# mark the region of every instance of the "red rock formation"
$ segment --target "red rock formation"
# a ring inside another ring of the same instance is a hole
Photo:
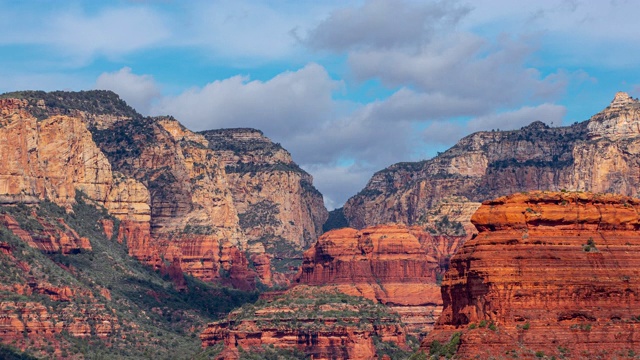
[[[273,283],[271,267],[271,262],[269,256],[266,254],[253,254],[250,259],[255,269],[263,284],[269,286],[273,286]]]
[[[409,227],[401,225],[383,225],[365,229],[360,231],[348,228],[330,231],[319,238],[315,246],[304,253],[304,259],[297,281],[302,284],[332,286],[349,295],[363,296],[390,306],[402,316],[404,321],[409,325],[408,330],[416,333],[425,332],[430,330],[441,309],[442,303],[439,287],[436,283],[436,276],[443,272],[449,258],[461,243],[461,238],[442,236],[433,236],[420,227]]]
[[[110,239],[113,237],[114,231],[114,223],[112,220],[106,219],[102,219],[101,221],[100,219],[100,224],[102,227],[104,233],[107,238]]]
[[[9,215],[5,214],[0,214],[0,225],[3,225],[31,247],[36,248],[47,253],[54,253],[59,252],[66,254],[83,250],[92,251],[91,245],[88,239],[80,236],[63,221],[60,219],[55,220],[57,224],[50,224],[47,220],[37,217],[34,212],[32,215],[38,222],[40,229],[33,229],[29,232],[23,230],[15,219]],[[59,228],[64,228],[64,231]]]
[[[340,295],[334,290],[298,286],[257,306],[249,306],[232,312],[226,320],[209,324],[200,337],[204,347],[212,346],[223,341],[225,350],[217,359],[237,359],[239,347],[251,352],[260,351],[263,346],[271,346],[284,349],[297,349],[314,359],[372,359],[377,358],[373,337],[378,337],[380,341],[392,343],[404,348],[406,342],[403,328],[398,325],[397,315],[387,313],[382,306],[363,299],[353,298]]]
[[[467,242],[451,260],[451,266],[444,278],[442,289],[444,309],[435,329],[423,342],[423,348],[428,349],[433,340],[447,341],[454,332],[462,331],[458,355],[463,358],[496,356],[515,351],[519,356],[533,357],[534,353],[575,358],[612,358],[637,350],[640,345],[638,310],[640,306],[640,273],[636,270],[640,264],[640,250],[637,232],[640,227],[640,200],[623,196],[571,192],[565,193],[536,192],[512,195],[483,203],[471,220],[480,232],[475,238]]]

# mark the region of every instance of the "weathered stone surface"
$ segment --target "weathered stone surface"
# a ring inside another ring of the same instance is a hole
[[[60,219],[56,220],[54,224],[36,216],[34,212],[33,216],[37,221],[39,228],[26,230],[22,229],[16,220],[9,215],[0,213],[0,225],[5,227],[27,244],[32,247],[47,253],[54,253],[59,252],[66,254],[81,251],[91,251],[92,247],[88,239],[80,236],[72,229]]]
[[[187,130],[172,118],[144,120],[133,112],[129,117],[119,115],[112,121],[99,114],[78,110],[41,106],[33,108],[27,100],[1,99],[0,153],[6,154],[7,160],[0,165],[0,201],[6,204],[27,203],[49,200],[69,209],[76,200],[77,191],[82,191],[88,200],[105,208],[120,221],[117,239],[128,244],[129,254],[151,265],[162,267],[165,253],[170,253],[170,258],[181,258],[181,250],[186,252],[184,261],[179,261],[185,272],[209,280],[220,280],[220,263],[210,263],[220,251],[220,243],[230,241],[235,244],[242,244],[244,240],[238,226],[238,220],[228,187],[224,171],[207,146],[207,140]],[[63,246],[72,246],[62,252],[73,251],[73,238],[53,227],[47,231],[57,234],[40,238],[34,235],[23,237],[30,238],[45,251],[54,252]],[[243,271],[249,278],[240,281],[237,269],[233,281],[240,283],[252,283],[254,274]],[[102,224],[104,231],[113,236],[113,224]],[[234,258],[240,263],[247,263],[243,254]],[[58,238],[58,244],[49,244],[48,238]],[[112,171],[112,165],[121,171]]]
[[[329,231],[319,238],[315,246],[304,253],[304,258],[297,282],[303,284],[333,287],[346,294],[365,297],[383,303],[399,313],[411,332],[419,334],[430,330],[442,308],[442,301],[437,280],[438,274],[442,274],[448,265],[448,259],[462,243],[464,237],[433,236],[420,227],[409,227],[402,225],[382,225],[358,231],[350,228]]]
[[[550,127],[539,121],[519,130],[482,132],[472,134],[462,139],[453,147],[432,159],[414,163],[398,163],[375,174],[362,192],[352,198],[345,204],[344,212],[351,227],[360,228],[388,222],[417,224],[442,200],[454,195],[466,198],[471,202],[477,202],[522,191],[541,190],[566,190],[620,193],[631,196],[638,196],[640,184],[640,103],[624,93],[618,93],[608,107],[587,121],[564,127]],[[469,225],[467,219],[460,218],[461,223]]]
[[[268,300],[262,300],[254,306],[246,306],[231,313],[225,320],[209,324],[200,336],[204,347],[224,342],[225,350],[218,359],[237,359],[239,347],[250,352],[260,351],[263,346],[272,346],[276,348],[300,350],[314,359],[373,359],[378,357],[373,338],[405,348],[406,344],[405,334],[397,316],[386,311],[384,307],[366,300],[340,294],[334,290],[299,286]]]
[[[260,242],[264,244],[266,251],[279,257],[291,258],[310,246],[322,232],[322,227],[329,214],[324,206],[322,196],[312,185],[313,180],[311,176],[294,163],[289,152],[263,135],[261,131],[253,129],[221,129],[200,132],[208,141],[208,147],[212,149],[225,167],[229,186],[240,220],[240,225],[248,242]],[[283,253],[283,249],[291,249]]]
[[[558,357],[564,355],[574,358],[613,358],[627,355],[630,350],[636,351],[640,345],[637,314],[640,304],[638,298],[640,279],[637,269],[640,259],[640,250],[637,232],[640,227],[640,200],[619,195],[566,192],[534,192],[526,194],[517,194],[485,202],[472,218],[480,233],[466,243],[451,260],[451,267],[444,277],[442,289],[444,308],[435,329],[422,344],[426,350],[433,340],[447,341],[454,332],[462,331],[458,355],[463,358],[496,356],[515,351],[520,356],[533,357],[536,352]],[[494,330],[487,329],[491,323]]]

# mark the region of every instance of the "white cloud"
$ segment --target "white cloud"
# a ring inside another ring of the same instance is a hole
[[[7,9],[8,13],[0,24],[0,44],[18,44],[41,45],[52,47],[55,51],[54,56],[65,57],[67,62],[72,65],[85,64],[95,56],[106,56],[112,58],[156,45],[171,36],[165,20],[159,13],[150,8],[140,7],[122,7],[104,8],[94,14],[90,14],[72,7],[53,12],[41,12],[30,9]]]
[[[153,100],[159,98],[161,94],[160,89],[153,77],[149,75],[139,75],[133,74],[131,68],[124,67],[118,71],[107,73],[102,73],[97,79],[94,88],[114,91],[131,106],[139,112],[143,114],[148,114]]]
[[[461,28],[491,37],[496,37],[503,33],[518,34],[538,34],[545,48],[545,55],[550,56],[554,66],[593,66],[624,67],[635,66],[640,60],[640,33],[638,29],[637,15],[640,11],[640,2],[631,0],[591,1],[567,0],[562,1],[546,0],[525,2],[505,0],[474,0],[467,3],[475,9],[459,24]]]
[[[495,45],[480,37],[466,33],[457,33],[439,38],[417,52],[412,52],[393,50],[376,50],[350,53],[349,65],[358,79],[378,78],[389,86],[410,85],[421,91],[428,93],[438,92],[449,96],[483,102],[487,108],[494,108],[498,106],[509,106],[531,100],[548,99],[555,97],[566,87],[567,78],[561,73],[544,77],[535,69],[526,66],[525,62],[534,49],[523,40],[517,41],[504,38]]]
[[[171,114],[183,121],[185,125],[194,130],[202,130],[227,127],[255,127],[276,138],[283,138],[313,129],[330,117],[333,105],[332,91],[341,86],[341,82],[331,79],[323,67],[312,63],[297,71],[282,73],[267,81],[250,81],[248,77],[238,76],[212,82],[201,88],[193,88],[175,96],[166,97],[153,108],[153,114]]]
[[[310,30],[306,43],[312,47],[322,49],[326,49],[340,52],[355,49],[370,48],[385,49],[418,45],[428,41],[434,33],[450,28],[458,22],[460,18],[468,12],[469,8],[459,6],[455,3],[442,1],[438,2],[412,2],[404,0],[368,0],[362,6],[354,7],[345,7],[334,11],[314,29]]]

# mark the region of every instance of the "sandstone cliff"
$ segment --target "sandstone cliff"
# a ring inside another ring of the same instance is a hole
[[[224,351],[216,358],[221,359],[237,359],[244,350],[253,353],[268,352],[272,349],[301,351],[297,358],[301,356],[317,359],[377,359],[386,352],[393,351],[406,355],[402,350],[407,350],[404,330],[397,315],[391,313],[383,306],[361,298],[348,296],[330,289],[323,289],[304,286],[298,286],[270,300],[260,300],[254,305],[246,305],[230,313],[225,320],[209,324],[200,337],[204,347],[224,344]]]
[[[13,346],[39,358],[56,359],[81,359],[89,357],[103,358],[190,357],[200,352],[200,343],[194,332],[246,301],[256,301],[256,293],[214,287],[184,276],[170,265],[166,275],[155,271],[129,256],[127,248],[115,240],[123,222],[96,207],[94,202],[84,196],[77,196],[69,210],[46,200],[37,204],[0,205],[0,344]],[[227,262],[232,261],[234,247],[227,248]],[[237,280],[232,273],[224,281],[231,283]]]
[[[575,358],[607,358],[626,357],[640,347],[637,313],[640,304],[638,298],[640,280],[637,270],[640,259],[637,232],[640,227],[640,200],[626,196],[573,192],[533,192],[513,195],[485,202],[473,216],[472,221],[480,232],[476,237],[466,242],[451,260],[451,267],[445,275],[442,286],[444,308],[435,329],[423,342],[423,350],[442,349],[434,340],[442,344],[458,338],[456,344],[458,357],[464,358],[498,356],[518,356],[528,358],[547,356]]]
[[[640,160],[638,156],[640,145],[640,103],[624,93],[618,93],[608,107],[587,121],[566,127],[549,127],[539,121],[519,130],[480,132],[465,137],[450,149],[430,160],[412,163],[398,163],[375,174],[364,189],[345,204],[344,213],[352,227],[359,228],[389,222],[415,224],[443,199],[454,195],[473,203],[521,191],[540,190],[573,190],[620,193],[636,197],[640,188]]]
[[[225,151],[214,152],[211,148],[223,149],[229,141],[220,146],[213,144],[202,135],[191,132],[171,117],[144,118],[112,93],[107,91],[73,92],[21,92],[1,95],[0,151],[8,156],[8,161],[0,165],[0,203],[11,204],[49,200],[70,209],[79,190],[99,206],[103,206],[121,221],[117,240],[126,243],[132,256],[157,268],[171,266],[208,281],[223,281],[228,277],[244,288],[253,286],[255,276],[268,286],[286,282],[282,275],[272,274],[271,256],[264,257],[265,247],[284,265],[299,258],[302,246],[314,240],[327,215],[320,196],[311,184],[311,177],[302,171],[295,172],[281,171],[280,165],[299,170],[286,151],[262,136],[258,142],[279,149],[274,153],[256,148],[241,157],[253,166],[275,165],[270,170],[230,177],[226,172]],[[267,217],[274,217],[279,225],[258,227],[250,225],[256,216],[262,216],[265,208]],[[260,272],[251,271],[247,258],[255,254]],[[259,194],[252,194],[263,181],[270,181]],[[289,243],[297,244],[295,251],[288,251]]]
[[[442,301],[438,281],[448,266],[449,257],[453,255],[465,238],[460,236],[434,235],[417,226],[411,227],[400,225],[385,225],[359,230],[348,228],[330,231],[321,236],[313,247],[305,252],[302,266],[296,282],[303,284],[331,287],[349,295],[360,296],[377,301],[390,307],[394,311],[400,314],[409,331],[417,335],[426,333],[431,329],[442,308]]]
[[[225,169],[234,204],[238,212],[239,223],[249,244],[262,243],[267,252],[276,256],[275,267],[281,271],[287,271],[288,260],[298,257],[302,251],[310,246],[322,232],[322,227],[328,216],[322,196],[312,185],[312,177],[294,163],[289,152],[263,135],[261,131],[253,129],[224,129],[200,132],[208,141],[208,147],[213,150]]]

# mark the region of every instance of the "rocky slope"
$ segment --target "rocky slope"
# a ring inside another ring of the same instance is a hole
[[[465,137],[450,149],[432,159],[414,163],[398,163],[375,174],[364,189],[345,204],[344,211],[351,227],[360,228],[388,222],[415,224],[444,199],[451,196],[458,196],[461,201],[476,202],[521,191],[540,190],[574,190],[619,193],[636,197],[640,188],[640,130],[640,102],[624,93],[617,93],[609,106],[586,122],[578,123],[571,126],[551,128],[539,121],[519,130],[480,132]],[[470,204],[471,208],[478,205]]]
[[[118,228],[123,223],[103,210],[97,209],[92,201],[79,192],[69,210],[45,200],[33,205],[20,204],[0,206],[0,345],[0,357],[7,355],[5,345],[48,359],[82,359],[90,357],[109,359],[187,356],[194,356],[201,352],[196,332],[207,323],[219,318],[234,307],[256,299],[258,294],[213,287],[177,272],[163,274],[143,265],[128,255],[128,249],[117,241]],[[17,354],[16,350],[9,349],[9,354]]]
[[[376,359],[384,355],[406,356],[408,351],[404,330],[397,315],[391,313],[383,306],[362,298],[344,295],[334,290],[299,286],[269,300],[260,300],[254,305],[246,305],[230,313],[226,319],[210,324],[200,336],[204,347],[223,344],[224,348],[217,358],[222,359],[239,359],[245,351],[251,353],[269,353],[277,349],[280,353],[288,351],[298,351],[296,358],[309,357],[315,359]]]
[[[550,356],[561,358],[625,358],[640,348],[638,308],[640,250],[637,233],[640,228],[640,200],[626,196],[575,192],[533,192],[513,195],[484,202],[471,219],[480,232],[475,238],[466,242],[451,260],[451,267],[445,275],[442,286],[444,308],[435,329],[422,344],[424,351],[441,352],[444,344],[457,348],[459,358],[516,357],[528,358]]]
[[[234,204],[238,212],[240,226],[248,243],[255,246],[249,247],[250,251],[257,247],[260,252],[260,244],[265,247],[267,252],[275,256],[274,264],[279,271],[287,271],[287,261],[297,257],[314,242],[322,232],[322,227],[329,214],[324,206],[322,196],[312,185],[312,177],[294,163],[289,152],[263,135],[261,131],[253,129],[223,129],[206,131],[200,133],[208,142],[208,146],[215,154],[225,168],[228,182]]]
[[[313,247],[305,252],[302,266],[296,282],[302,284],[331,287],[349,295],[360,296],[385,304],[401,316],[409,332],[416,335],[424,334],[431,329],[442,308],[442,300],[438,282],[448,265],[448,261],[464,240],[463,236],[432,235],[419,226],[409,227],[401,225],[374,226],[360,231],[350,228],[330,231],[321,236]]]
[[[266,234],[300,246],[315,239],[326,216],[321,197],[311,184],[311,178],[304,172],[292,174],[278,168],[231,177],[225,171],[223,146],[214,145],[202,135],[191,132],[171,117],[145,118],[129,107],[113,93],[106,91],[73,92],[21,92],[2,95],[0,106],[0,151],[8,156],[7,161],[0,165],[0,204],[33,203],[47,199],[69,209],[74,202],[76,192],[81,191],[99,206],[103,206],[120,221],[118,240],[126,243],[132,256],[157,268],[174,268],[208,281],[226,281],[243,288],[253,288],[256,275],[267,287],[286,279],[272,275],[271,256],[265,256],[261,240],[284,263],[298,257],[300,252],[280,251],[284,246],[274,249]],[[255,167],[272,160],[292,168],[297,167],[283,149],[273,156],[256,148],[246,158]],[[244,220],[257,216],[251,210],[255,208],[260,216],[262,207],[277,211],[278,226],[264,229],[242,225]],[[280,186],[272,185],[256,196],[233,196],[251,190],[269,177],[283,182]],[[272,144],[265,138],[259,138],[262,143]],[[259,268],[258,273],[249,267]]]

